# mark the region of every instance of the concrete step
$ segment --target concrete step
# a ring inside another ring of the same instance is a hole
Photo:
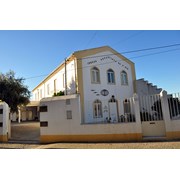
[[[164,136],[144,136],[143,138],[143,142],[146,142],[144,141],[148,142],[161,141],[167,141],[167,138]]]
[[[40,144],[40,141],[38,140],[20,140],[14,139],[10,139],[9,138],[8,143],[17,144]]]

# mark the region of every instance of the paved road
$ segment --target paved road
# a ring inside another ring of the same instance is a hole
[[[40,123],[38,122],[24,122],[20,123],[11,123],[11,136],[10,141],[22,141],[27,142],[25,141],[33,142],[37,142],[37,143],[39,142],[40,134]]]

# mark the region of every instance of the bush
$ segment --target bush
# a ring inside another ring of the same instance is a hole
[[[54,95],[54,97],[57,96],[64,96],[64,91],[61,91],[57,93],[54,93],[53,97]]]

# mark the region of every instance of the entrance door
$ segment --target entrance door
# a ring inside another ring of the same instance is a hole
[[[115,102],[110,102],[109,105],[109,118],[111,118],[111,122],[117,122],[118,120],[117,106],[117,103]]]
[[[118,120],[118,115],[117,106],[117,102],[114,96],[112,96],[112,97],[109,101],[109,118],[111,121],[112,122],[117,122]]]

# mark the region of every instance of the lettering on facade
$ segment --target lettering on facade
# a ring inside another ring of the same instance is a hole
[[[97,60],[94,60],[86,63],[89,65],[93,64],[98,62],[97,61]]]
[[[118,63],[117,60],[114,59],[114,58],[107,56],[102,58],[99,60],[103,61],[108,59],[114,62],[117,62],[118,65],[121,65],[119,66],[123,67],[128,70],[128,67],[127,67],[121,63],[119,61]]]
[[[128,69],[128,67],[123,64],[120,62],[119,62],[115,59],[109,56],[104,56],[106,57],[103,57],[99,60],[102,61],[109,60],[114,62],[118,64],[120,66],[126,69],[127,71]],[[91,65],[97,63],[97,60],[94,60],[87,62],[87,65]]]

